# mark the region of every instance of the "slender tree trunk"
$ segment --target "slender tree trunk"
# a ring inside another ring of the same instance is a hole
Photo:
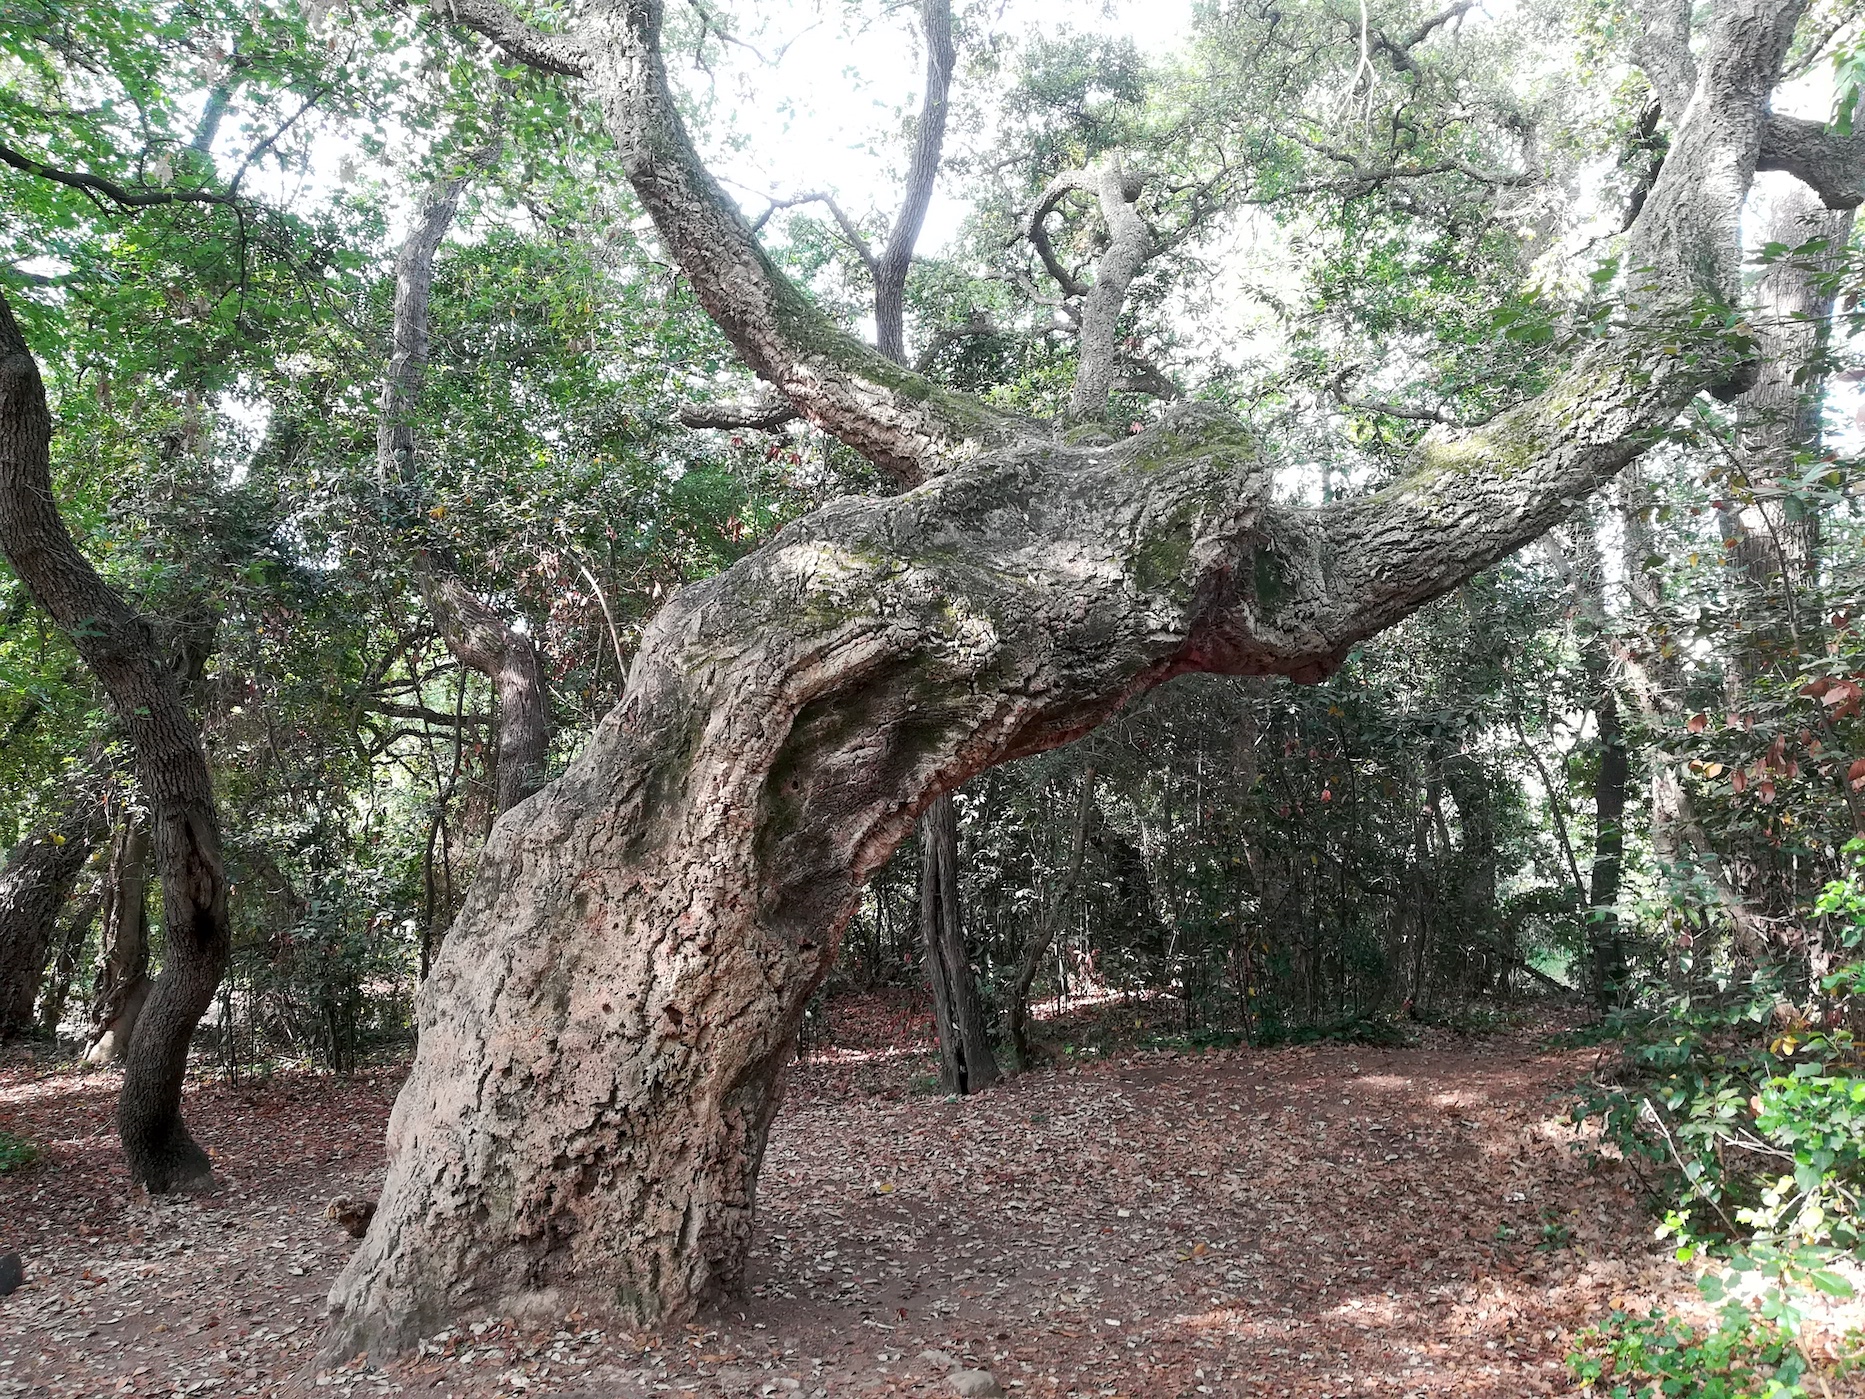
[[[118,1130],[132,1181],[153,1192],[203,1187],[212,1182],[211,1163],[183,1125],[180,1100],[192,1033],[218,990],[230,949],[226,883],[212,782],[198,728],[183,702],[177,679],[159,658],[151,630],[100,578],[71,538],[56,508],[50,472],[51,419],[39,370],[4,298],[0,296],[0,547],[37,602],[65,632],[105,689],[128,736],[142,787],[151,808],[151,845],[163,885],[164,966],[137,1021],[118,1105]]]
[[[103,828],[100,803],[93,797],[81,796],[57,824],[36,830],[15,846],[0,874],[0,1036],[28,1031],[38,1025],[37,1002],[47,962],[53,952],[59,915]]]
[[[1593,791],[1595,814],[1595,845],[1591,864],[1587,935],[1592,964],[1590,977],[1596,1003],[1603,1007],[1611,1002],[1628,975],[1623,931],[1616,910],[1623,869],[1624,815],[1627,802],[1631,767],[1615,694],[1602,686],[1595,709],[1600,751]]]
[[[1030,993],[1038,967],[1072,909],[1085,847],[1089,811],[1093,807],[1096,770],[1091,764],[1083,770],[1076,809],[1070,830],[1066,863],[1055,896],[1044,915],[1034,923],[1024,943],[1008,998],[1007,1029],[1019,1071],[1026,1071],[1032,1066],[1027,1034]]]
[[[985,1017],[965,945],[958,875],[958,836],[955,806],[950,792],[936,799],[918,825],[921,843],[920,924],[939,1037],[942,1087],[949,1093],[970,1094],[995,1083],[1000,1074],[988,1038]]]
[[[890,229],[889,237],[873,268],[877,340],[880,351],[896,363],[906,363],[904,292],[914,252],[942,160],[949,109],[949,95],[956,59],[950,0],[921,0],[921,27],[926,46],[925,92],[914,134],[914,146],[902,205]]]
[[[1624,818],[1631,778],[1631,762],[1617,695],[1610,676],[1612,627],[1605,608],[1603,559],[1593,520],[1584,517],[1546,540],[1549,558],[1569,586],[1581,629],[1579,649],[1592,700],[1599,752],[1593,790],[1595,838],[1587,888],[1583,892],[1588,961],[1586,971],[1589,993],[1600,1008],[1608,1007],[1627,974],[1624,934],[1616,909],[1623,872]],[[1563,540],[1563,534],[1572,542],[1572,558]]]
[[[110,864],[106,874],[101,913],[100,958],[95,997],[95,1012],[86,1062],[97,1066],[120,1061],[126,1054],[148,993],[147,867],[149,848],[148,829],[134,813],[126,813],[113,836]]]
[[[941,1055],[941,1083],[948,1093],[969,1094],[995,1081],[999,1073],[983,1026],[982,999],[966,952],[964,923],[959,895],[960,855],[952,797],[941,796],[922,818],[918,834],[922,862],[919,919],[922,947],[933,997],[935,1028]],[[921,27],[926,46],[925,88],[903,200],[882,251],[871,263],[878,348],[893,363],[906,364],[904,293],[917,242],[941,165],[956,54],[950,0],[921,0]]]
[[[440,634],[457,661],[489,678],[497,694],[497,814],[506,811],[543,786],[548,768],[548,682],[532,638],[475,593],[459,575],[442,550],[424,544],[416,548],[415,567],[418,581]],[[391,355],[384,377],[378,426],[378,465],[384,486],[404,496],[403,513],[416,530],[425,523],[422,511],[412,508],[426,496],[417,465],[417,409],[429,351],[429,314],[435,257],[470,176],[462,175],[433,187],[397,256]],[[499,146],[494,142],[472,157],[475,170],[491,163]]]

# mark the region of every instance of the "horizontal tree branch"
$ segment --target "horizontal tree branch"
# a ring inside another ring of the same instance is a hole
[[[238,204],[237,196],[205,189],[136,190],[97,175],[57,168],[4,145],[0,145],[0,163],[34,176],[81,191],[94,200],[107,199],[122,208],[146,208],[181,203],[227,206]]]
[[[696,402],[681,405],[677,411],[678,420],[685,426],[696,429],[737,429],[773,431],[802,417],[796,407],[785,398],[773,394],[767,397],[734,401]]]

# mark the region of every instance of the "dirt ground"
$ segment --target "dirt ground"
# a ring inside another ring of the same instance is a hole
[[[1694,1299],[1690,1277],[1651,1241],[1652,1223],[1619,1168],[1590,1166],[1558,1096],[1592,1063],[1592,1051],[1554,1049],[1534,1030],[1465,1039],[1434,1031],[1407,1049],[1338,1045],[1130,1055],[1039,1070],[958,1103],[927,1093],[926,1021],[912,1002],[895,997],[838,1003],[829,1014],[833,1043],[797,1067],[763,1167],[758,1238],[747,1295],[700,1326],[661,1336],[604,1333],[573,1313],[552,1330],[517,1329],[493,1317],[438,1335],[400,1364],[319,1374],[312,1366],[327,1287],[353,1244],[323,1216],[332,1196],[372,1197],[381,1175],[381,1136],[400,1073],[389,1069],[344,1080],[298,1072],[235,1085],[204,1079],[190,1090],[189,1115],[226,1184],[217,1196],[157,1206],[130,1204],[110,1125],[115,1079],[12,1051],[0,1064],[0,1128],[40,1144],[42,1160],[0,1178],[0,1249],[23,1253],[29,1283],[0,1304],[0,1396],[399,1394],[445,1396],[954,1395],[951,1371],[987,1368],[1012,1396],[1528,1396],[1574,1392],[1563,1362],[1575,1330],[1615,1307]]]

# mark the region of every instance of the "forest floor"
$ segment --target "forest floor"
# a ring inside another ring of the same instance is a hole
[[[740,1304],[672,1335],[607,1333],[574,1313],[544,1331],[491,1318],[433,1338],[419,1355],[382,1369],[312,1367],[326,1290],[354,1244],[324,1217],[331,1197],[374,1198],[397,1067],[343,1079],[294,1070],[234,1084],[205,1076],[190,1088],[189,1117],[225,1181],[220,1194],[180,1203],[130,1204],[111,1131],[115,1078],[13,1048],[0,1061],[0,1129],[39,1144],[38,1163],[0,1176],[0,1249],[23,1253],[28,1285],[0,1303],[0,1399],[148,1395],[639,1396],[956,1394],[950,1372],[988,1368],[1009,1393],[1036,1396],[1520,1396],[1574,1393],[1564,1362],[1576,1331],[1615,1308],[1702,1308],[1690,1276],[1652,1241],[1652,1222],[1622,1168],[1595,1161],[1564,1117],[1563,1092],[1591,1068],[1596,1051],[1551,1047],[1546,1025],[1469,1038],[1427,1029],[1412,1047],[1312,1046],[1071,1056],[961,1102],[928,1093],[930,1026],[914,998],[893,992],[832,1003],[828,1041],[796,1069],[765,1160],[751,1286]],[[1090,1041],[1136,1012],[1118,1005],[1097,1010],[1098,1026],[1051,1022],[1050,1035]]]

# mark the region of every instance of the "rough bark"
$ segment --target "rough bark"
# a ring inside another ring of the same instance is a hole
[[[1850,210],[1865,202],[1865,137],[1860,133],[1844,134],[1824,123],[1768,112],[1762,125],[1757,153],[1757,169],[1789,173],[1813,190],[1829,210]],[[1632,48],[1633,59],[1645,72],[1667,118],[1675,125],[1684,121],[1699,78],[1698,66],[1691,50],[1693,7],[1687,0],[1647,0],[1636,8],[1637,25]]]
[[[1080,302],[1065,307],[1078,324],[1078,364],[1068,406],[1068,418],[1079,423],[1104,416],[1110,392],[1117,386],[1171,399],[1177,392],[1163,374],[1149,364],[1131,377],[1117,378],[1118,323],[1131,283],[1145,263],[1159,251],[1158,243],[1136,204],[1143,190],[1143,179],[1126,169],[1118,153],[1110,153],[1090,169],[1066,172],[1052,180],[1034,205],[1025,231],[1047,270],[1068,297]],[[1071,190],[1087,194],[1095,201],[1104,243],[1093,264],[1091,281],[1083,281],[1059,259],[1047,234],[1047,218]]]
[[[37,1001],[47,962],[53,951],[58,920],[73,887],[103,829],[101,803],[88,794],[79,797],[57,822],[35,830],[14,846],[0,874],[0,1036],[30,1031],[38,1024]]]
[[[1093,807],[1096,770],[1091,764],[1083,771],[1062,877],[1053,898],[1026,937],[1009,994],[1006,1015],[1007,1030],[1019,1072],[1031,1068],[1031,1053],[1028,1041],[1029,998],[1038,968],[1072,910],[1083,857],[1089,814]]]
[[[163,890],[165,964],[137,1021],[118,1105],[118,1128],[132,1181],[153,1192],[202,1187],[212,1182],[210,1161],[184,1128],[181,1112],[181,1091],[192,1033],[217,991],[230,949],[224,866],[212,782],[198,728],[185,707],[175,675],[162,663],[150,628],[106,585],[76,546],[57,511],[50,473],[51,419],[39,370],[4,299],[0,296],[0,548],[35,599],[64,631],[104,688],[130,741],[135,767],[151,812],[151,843]]]
[[[421,547],[414,558],[416,577],[441,636],[458,662],[488,677],[497,692],[497,811],[506,811],[542,786],[548,766],[548,683],[533,640],[474,592],[436,548]],[[384,378],[378,427],[378,466],[385,484],[417,498],[422,491],[416,466],[418,401],[428,359],[429,319],[434,260],[470,176],[461,175],[433,187],[397,256],[390,359]],[[476,166],[488,163],[496,147],[488,147],[475,158]],[[405,514],[419,517],[405,502]]]
[[[148,828],[136,813],[125,813],[113,836],[110,861],[105,877],[101,908],[100,956],[95,991],[95,1007],[85,1060],[91,1065],[105,1065],[125,1058],[149,991],[148,964],[147,888],[149,843]]]
[[[919,823],[920,855],[919,921],[938,1034],[942,1087],[947,1093],[968,1094],[992,1085],[999,1075],[965,941],[958,875],[959,861],[955,805],[949,792],[935,799]]]
[[[822,426],[920,486],[895,499],[834,501],[719,576],[680,591],[646,630],[626,695],[562,778],[497,822],[462,912],[420,997],[421,1047],[390,1124],[388,1173],[376,1221],[334,1289],[328,1354],[397,1346],[471,1308],[585,1309],[640,1321],[679,1319],[742,1278],[758,1164],[804,1004],[827,971],[863,883],[936,798],[983,768],[1078,738],[1147,687],[1192,670],[1323,678],[1354,645],[1544,532],[1639,453],[1695,394],[1729,375],[1736,355],[1718,339],[1688,340],[1671,312],[1734,292],[1736,219],[1797,5],[1734,0],[1713,25],[1695,101],[1633,230],[1628,266],[1652,270],[1636,317],[1576,359],[1545,394],[1476,431],[1428,437],[1403,480],[1380,493],[1311,511],[1275,501],[1268,453],[1246,428],[1205,404],[1172,408],[1157,427],[1115,443],[1073,446],[933,388],[827,324],[776,272],[699,164],[676,118],[657,46],[660,9],[652,0],[605,0],[571,40],[643,202],[704,303],[749,360]]]
[[[1118,321],[1133,279],[1155,251],[1152,233],[1137,209],[1141,181],[1127,172],[1118,156],[1110,156],[1097,166],[1089,178],[1106,231],[1107,245],[1095,262],[1095,280],[1083,299],[1078,367],[1069,402],[1070,417],[1080,422],[1102,417],[1114,379],[1118,344]]]

